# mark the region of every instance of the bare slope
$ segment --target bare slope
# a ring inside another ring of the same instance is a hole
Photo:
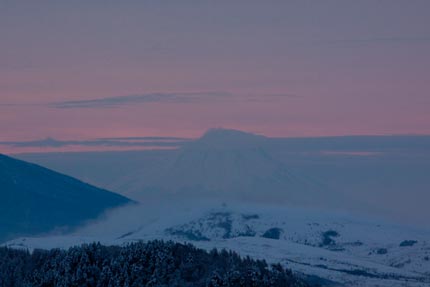
[[[73,227],[86,220],[96,218],[106,209],[119,206],[131,202],[126,197],[94,187],[72,178],[52,171],[37,165],[14,159],[0,154],[0,241],[19,235],[26,235],[49,231],[57,227]]]

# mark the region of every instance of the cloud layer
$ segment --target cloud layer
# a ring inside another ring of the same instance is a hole
[[[99,146],[112,147],[135,147],[174,148],[182,146],[182,145],[190,140],[185,138],[167,137],[132,137],[128,138],[124,137],[125,138],[112,138],[89,140],[57,140],[53,138],[48,138],[40,140],[28,141],[6,141],[0,142],[0,145],[19,148],[35,147],[40,148],[58,148],[70,146],[95,147]]]

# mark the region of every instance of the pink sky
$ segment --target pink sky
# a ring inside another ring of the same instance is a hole
[[[0,141],[16,141],[40,139],[50,136],[61,139],[84,139],[118,136],[170,136],[197,137],[210,127],[234,128],[274,136],[308,136],[374,134],[430,134],[430,35],[428,31],[430,2],[426,1],[308,1],[234,1],[165,3],[132,1],[75,1],[71,3],[52,1],[30,1],[26,4],[5,0],[0,6]],[[88,101],[113,97],[116,104],[107,108],[101,106],[58,108],[64,101]],[[162,94],[155,100],[120,100],[131,95],[146,95],[154,93]],[[162,95],[195,94],[192,99],[169,100]]]

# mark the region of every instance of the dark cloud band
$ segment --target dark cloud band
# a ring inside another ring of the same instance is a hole
[[[207,92],[203,93],[156,93],[137,95],[132,95],[112,97],[74,101],[66,101],[51,103],[50,106],[56,108],[64,109],[81,108],[109,108],[133,104],[158,103],[189,103],[205,101],[215,101],[228,98],[232,96],[231,94],[223,92]]]

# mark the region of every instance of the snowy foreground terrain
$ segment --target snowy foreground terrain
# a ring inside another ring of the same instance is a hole
[[[280,263],[297,272],[330,286],[430,286],[430,236],[428,202],[430,155],[430,137],[352,137],[283,139],[269,138],[232,130],[215,129],[209,131],[201,138],[188,142],[176,150],[102,153],[22,155],[23,159],[37,163],[123,195],[143,204],[126,207],[112,211],[101,220],[89,223],[72,234],[64,235],[52,234],[36,238],[21,238],[5,243],[12,248],[62,248],[97,241],[106,244],[125,244],[132,241],[159,239],[189,242],[204,249],[225,248],[258,259],[265,259],[271,263]],[[387,223],[385,219],[395,222],[404,222],[404,226]]]
[[[75,245],[97,241],[106,244],[120,245],[141,240],[161,239],[188,242],[205,249],[222,248],[234,250],[245,256],[266,260],[271,263],[279,262],[296,272],[317,278],[322,278],[324,285],[332,286],[430,286],[430,232],[366,219],[358,219],[348,215],[333,212],[313,211],[271,205],[243,204],[202,201],[182,203],[172,200],[171,203],[152,202],[118,209],[106,215],[104,219],[97,222],[93,222],[71,234],[65,235],[47,235],[43,237],[21,238],[3,244],[15,248],[65,248]]]

